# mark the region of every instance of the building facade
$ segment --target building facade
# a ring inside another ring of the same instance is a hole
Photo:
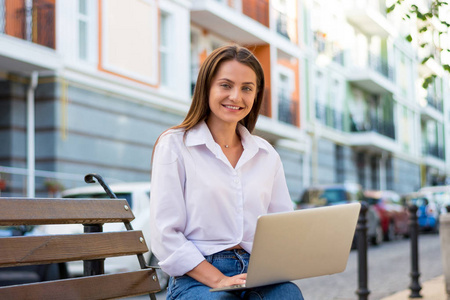
[[[421,65],[422,59],[440,47],[434,42],[425,48],[406,42],[403,37],[417,26],[414,21],[402,22],[397,12],[387,15],[385,1],[373,0],[128,0],[126,6],[122,0],[0,0],[0,190],[2,196],[23,195],[49,195],[62,189],[82,185],[85,173],[99,173],[109,181],[149,181],[153,145],[161,132],[181,121],[189,107],[197,73],[202,62],[211,51],[224,44],[235,43],[248,47],[258,58],[264,69],[267,83],[262,111],[255,132],[274,145],[282,159],[292,200],[297,201],[305,187],[316,184],[355,182],[368,189],[388,189],[403,193],[412,192],[425,185],[444,184],[450,175],[450,150],[445,143],[450,136],[449,81],[438,55]],[[425,89],[421,87],[421,80],[434,73],[436,79]]]

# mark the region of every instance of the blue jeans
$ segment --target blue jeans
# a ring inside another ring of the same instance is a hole
[[[224,292],[209,292],[210,288],[187,275],[175,277],[170,277],[167,295],[167,299],[173,300],[176,299],[224,299],[228,300],[235,299],[282,299],[303,300],[302,294],[299,288],[293,283],[289,282],[265,286],[242,291]],[[229,251],[224,251],[205,257],[207,261],[221,271],[225,276],[233,276],[238,274],[247,272],[250,255],[244,250],[231,250]]]

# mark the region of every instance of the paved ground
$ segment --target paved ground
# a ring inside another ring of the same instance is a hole
[[[444,275],[442,275],[425,282],[421,285],[422,287],[420,294],[423,298],[420,299],[427,300],[446,300],[450,299],[450,298],[446,293],[445,286],[445,282]],[[409,296],[411,295],[411,290],[403,290],[392,295],[384,298],[381,300],[410,300]]]

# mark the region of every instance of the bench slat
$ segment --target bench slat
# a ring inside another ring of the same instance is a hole
[[[155,269],[147,269],[134,272],[127,272],[109,275],[102,275],[90,276],[79,278],[54,281],[6,287],[0,287],[0,299],[13,299],[17,300],[26,299],[30,300],[53,299],[87,299],[91,300],[102,299],[109,299],[130,296],[136,296],[159,291],[160,289],[159,283],[152,278],[156,276]]]
[[[149,251],[144,240],[139,239],[144,236],[140,230],[135,231],[92,233],[88,233],[68,235],[28,236],[20,237],[0,238],[0,267],[53,263],[78,260],[89,260],[117,256],[130,255]]]
[[[86,224],[98,224],[129,221],[133,220],[134,216],[131,209],[126,210],[125,206],[130,207],[125,199],[51,199],[39,198],[35,199],[27,198],[0,198],[0,226],[29,225],[58,224],[75,224],[79,223]]]

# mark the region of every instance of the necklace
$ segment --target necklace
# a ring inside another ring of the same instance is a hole
[[[225,148],[229,148],[229,145],[224,145]]]

